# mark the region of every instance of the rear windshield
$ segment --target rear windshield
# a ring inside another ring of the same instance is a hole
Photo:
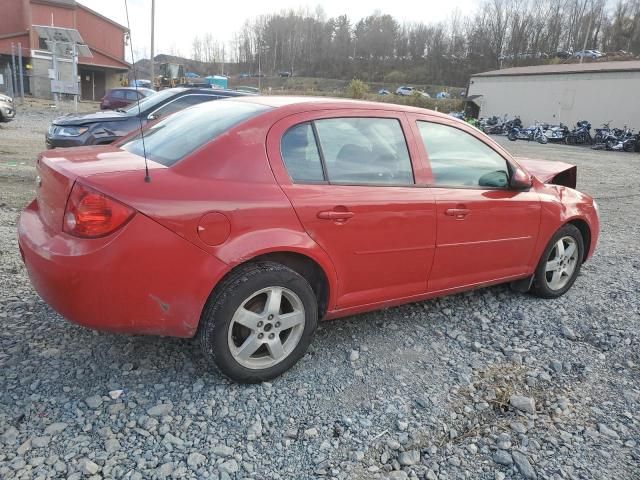
[[[144,131],[144,144],[147,158],[166,166],[170,166],[200,147],[236,125],[272,108],[263,105],[227,100],[218,100],[197,105],[178,112],[155,124]],[[140,156],[144,156],[142,136],[138,133],[119,146],[123,149]]]

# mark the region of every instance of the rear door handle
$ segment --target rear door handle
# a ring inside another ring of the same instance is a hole
[[[455,217],[457,219],[464,219],[470,212],[470,210],[466,208],[450,208],[444,211],[446,215]]]
[[[318,212],[317,216],[319,219],[332,220],[340,220],[344,221],[349,219],[353,217],[355,213],[348,211],[322,211]]]

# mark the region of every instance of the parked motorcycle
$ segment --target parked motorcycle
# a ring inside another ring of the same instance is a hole
[[[620,129],[610,127],[610,121],[602,124],[602,128],[597,128],[593,140],[593,144],[604,144],[607,137],[611,135],[617,137],[622,134],[622,130]]]
[[[569,130],[567,126],[561,123],[558,125],[541,124],[545,135],[550,141],[560,141],[564,142],[566,138],[569,133]]]
[[[625,126],[623,129],[614,133],[620,133],[617,135],[611,132],[604,140],[605,147],[607,150],[631,152],[635,150],[637,142],[637,135],[633,134],[632,130]],[[619,130],[618,128],[613,130]]]
[[[591,125],[587,120],[577,121],[576,127],[573,130],[569,132],[565,138],[565,142],[569,145],[584,144],[591,144],[593,140],[590,133]]]
[[[519,116],[515,116],[514,118],[505,122],[503,126],[504,133],[507,133],[511,131],[514,127],[521,128],[522,128],[523,125],[521,120]]]
[[[524,128],[514,127],[510,130],[508,134],[508,138],[510,141],[523,140],[531,141],[532,140],[538,141],[539,143],[544,144],[548,143],[549,139],[544,133],[542,126],[538,122],[535,125],[528,128]]]
[[[481,119],[481,129],[484,133],[489,134],[499,134],[503,133],[503,126],[507,118],[506,114],[503,118],[493,115],[495,116]]]

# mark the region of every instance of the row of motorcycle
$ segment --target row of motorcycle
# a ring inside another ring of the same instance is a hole
[[[565,124],[554,125],[546,123],[535,122],[532,126],[525,128],[519,116],[509,119],[506,114],[504,117],[494,116],[480,119],[477,126],[487,134],[506,135],[510,141],[520,140],[535,141],[544,144],[550,142],[563,142],[569,145],[590,145],[594,149],[603,149],[615,151],[640,152],[640,134],[635,134],[625,125],[623,129],[610,127],[610,122],[603,124],[601,128],[596,128],[593,137],[591,133],[592,126],[589,121],[583,120],[578,122],[573,129],[569,129]]]

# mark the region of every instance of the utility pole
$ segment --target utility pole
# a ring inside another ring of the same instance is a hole
[[[578,63],[582,64],[583,63],[584,55],[587,43],[588,37],[589,37],[593,19],[593,12],[590,12],[589,18],[589,22],[587,30],[585,34],[585,37],[583,45],[582,53],[580,57],[580,62]],[[586,0],[585,1],[585,9],[586,7]],[[593,2],[592,5],[593,7]]]
[[[151,61],[150,72],[152,85],[156,84],[155,83],[154,59],[154,36],[155,14],[155,0],[152,0],[151,9],[151,44],[150,48],[151,54]]]
[[[18,62],[19,82],[20,88],[21,104],[25,103],[24,102],[24,83],[23,74],[22,51],[22,46],[20,41],[18,44]]]
[[[78,108],[78,100],[79,94],[78,75],[77,62],[78,64],[77,46],[74,40],[72,48],[72,76],[74,87],[74,109],[77,114]]]
[[[16,73],[15,49],[15,46],[13,42],[11,44],[12,66],[12,87],[13,95],[15,98],[17,91],[18,87]]]
[[[222,54],[221,71],[221,75],[224,75],[225,57],[225,48],[224,43],[223,41],[222,48]]]
[[[53,74],[54,78],[51,80],[58,80],[58,65],[56,49],[57,44],[55,40],[52,43],[53,47],[52,48],[52,58]],[[57,107],[59,98],[59,94],[57,92],[53,94],[56,105]]]

